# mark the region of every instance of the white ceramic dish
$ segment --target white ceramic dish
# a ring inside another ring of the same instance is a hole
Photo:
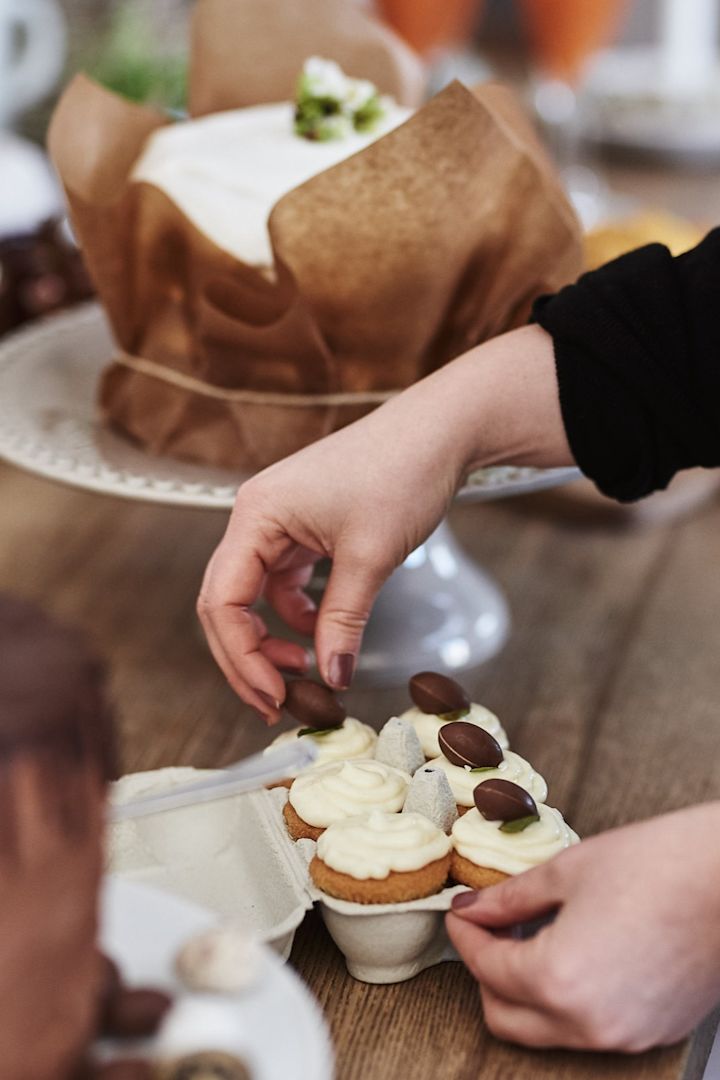
[[[149,827],[153,830],[152,849],[143,836],[150,818],[111,827],[111,870],[124,879],[160,887],[224,915],[240,919],[285,959],[290,953],[295,933],[306,913],[316,902],[332,937],[344,955],[349,973],[359,980],[372,983],[400,982],[439,962],[458,959],[445,934],[444,917],[456,892],[464,891],[464,885],[446,889],[431,897],[402,904],[364,905],[333,899],[313,887],[307,870],[316,848],[312,840],[291,841],[281,815],[288,789],[280,788],[243,795],[213,805],[213,816],[223,806],[234,825],[229,831],[229,843],[220,851],[203,854],[199,849],[199,826],[174,828],[170,818],[176,813],[202,815],[203,807],[168,812],[166,819],[167,848],[163,849],[157,842],[158,822]],[[176,837],[182,835],[195,837],[185,853],[177,848]],[[151,775],[159,781],[174,770],[158,770]]]
[[[152,456],[108,428],[100,420],[95,403],[99,376],[115,349],[105,317],[97,304],[88,304],[14,333],[0,344],[0,458],[43,477],[104,494],[148,502],[231,510],[235,493],[244,476],[239,473]],[[539,470],[512,467],[483,469],[471,477],[459,497],[480,501],[549,487],[578,477],[576,469]]]
[[[319,1008],[298,977],[268,949],[262,949],[260,973],[256,984],[232,1000],[234,1035],[257,1080],[331,1080],[333,1073],[333,1056],[325,1022]],[[176,952],[185,940],[218,921],[212,911],[146,885],[111,877],[105,883],[102,901],[102,948],[121,965],[125,980],[131,985],[147,985],[170,990],[179,1002],[186,1002],[194,996],[182,991],[173,974],[173,963]],[[99,1046],[99,1056],[110,1057],[128,1053],[128,1049],[106,1041]],[[143,1050],[152,1056],[154,1049],[152,1041],[144,1045]]]
[[[684,98],[672,94],[660,80],[661,54],[656,47],[624,47],[605,51],[594,60],[583,93],[583,102],[588,136],[594,141],[617,148],[681,159],[706,159],[716,161],[720,154],[720,63],[705,93]]]

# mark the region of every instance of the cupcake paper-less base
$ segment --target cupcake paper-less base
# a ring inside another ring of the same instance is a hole
[[[418,110],[411,119],[370,146],[290,192],[275,205],[269,221],[275,279],[219,250],[158,188],[130,180],[149,134],[167,121],[160,114],[134,106],[81,77],[71,84],[57,107],[49,147],[67,192],[75,228],[117,341],[117,357],[102,381],[101,404],[107,420],[151,451],[238,469],[260,467],[355,419],[469,347],[524,321],[534,297],[571,281],[580,268],[579,231],[565,196],[526,120],[508,92],[490,84],[473,91],[455,82]],[[350,74],[368,76],[403,104],[416,105],[421,95],[421,67],[398,39],[348,0],[199,0],[194,21],[190,103],[192,116],[286,98],[305,57],[315,52],[338,60]]]

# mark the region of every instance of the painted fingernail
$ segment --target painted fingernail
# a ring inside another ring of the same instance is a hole
[[[355,667],[355,657],[352,653],[332,654],[329,664],[328,675],[330,684],[333,688],[343,690],[347,689],[351,683]]]
[[[475,891],[467,891],[459,894],[453,897],[451,906],[453,910],[463,909],[475,903],[478,898],[478,893]]]
[[[278,710],[280,707],[280,703],[273,697],[262,690],[257,688],[253,688],[254,693],[270,707],[274,710]]]

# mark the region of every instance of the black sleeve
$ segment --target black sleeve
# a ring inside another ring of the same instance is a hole
[[[562,413],[569,443],[579,467],[604,493],[623,501],[634,500],[666,486],[678,470],[692,466],[720,466],[720,231],[717,227],[692,251],[675,258],[660,243],[641,248],[585,275],[553,296],[540,297],[533,308],[533,317],[553,338]]]

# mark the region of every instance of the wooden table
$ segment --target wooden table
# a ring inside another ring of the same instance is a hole
[[[717,630],[720,613],[720,577],[717,567],[720,503],[710,504],[689,519],[646,526],[612,525],[565,513],[569,504],[549,494],[495,505],[455,508],[451,521],[470,552],[497,577],[510,599],[515,629],[504,653],[465,681],[475,697],[499,713],[514,745],[550,779],[552,798],[583,835],[693,802],[720,797]],[[110,663],[124,768],[128,771],[178,763],[218,767],[266,744],[267,731],[234,697],[209,656],[194,618],[194,603],[204,566],[225,525],[221,514],[131,504],[60,488],[0,465],[0,587],[34,597],[51,610],[84,626]],[[339,1080],[680,1080],[700,1078],[713,1026],[684,1046],[636,1057],[527,1052],[498,1043],[484,1031],[475,984],[459,964],[444,964],[398,986],[372,987],[352,981],[318,919],[310,916],[298,934],[292,960],[325,1007],[337,1048]],[[617,168],[610,177],[616,186],[697,217],[720,220],[720,191],[712,176],[685,177]],[[352,712],[378,724],[406,704],[404,691],[350,694]]]
[[[536,496],[502,504],[455,508],[451,520],[464,544],[498,579],[510,598],[515,628],[505,652],[467,681],[475,697],[499,713],[514,743],[550,780],[553,801],[585,835],[629,820],[719,795],[717,636],[720,590],[717,562],[720,504],[710,505],[688,521],[643,527],[600,526],[562,514],[556,498]],[[84,626],[110,662],[126,771],[176,763],[219,766],[265,744],[263,725],[236,701],[207,653],[194,619],[194,601],[206,559],[224,529],[222,514],[144,506],[75,492],[0,466],[0,586],[38,599],[49,609]],[[318,919],[310,917],[298,935],[292,960],[325,1007],[337,1046],[340,1080],[558,1080],[562,1078],[676,1080],[700,1077],[708,1039],[634,1059],[558,1053],[531,1053],[498,1043],[484,1031],[475,986],[460,964],[445,964],[397,986],[371,987],[352,981]],[[356,714],[380,724],[405,703],[404,691],[351,694],[350,703]],[[682,782],[683,773],[694,777],[691,789]]]

